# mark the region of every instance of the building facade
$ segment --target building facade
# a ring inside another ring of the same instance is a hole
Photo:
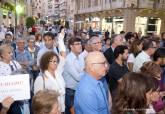
[[[75,19],[75,29],[79,29],[88,28],[91,26],[93,29],[102,31],[104,30],[115,31],[113,32],[118,33],[122,30],[126,31],[126,32],[130,31],[135,32],[142,31],[143,34],[151,33],[155,33],[158,34],[163,31],[165,31],[164,20],[165,22],[165,0],[88,0],[88,2],[85,1],[87,0],[75,0],[76,4],[76,11],[74,19]]]
[[[3,23],[7,26],[12,23],[15,23],[15,14],[14,7],[15,9],[15,4],[14,0],[1,0],[0,3],[0,18],[1,22],[0,20],[0,25]]]
[[[0,22],[0,24],[4,23],[7,27],[8,26],[11,24],[15,26],[15,25],[24,24],[25,24],[25,20],[27,16],[32,16],[32,1],[30,0],[25,0],[27,1],[23,0],[1,0],[0,3],[0,20],[3,20],[1,21]]]

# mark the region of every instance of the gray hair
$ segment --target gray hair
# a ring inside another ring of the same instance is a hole
[[[97,36],[92,36],[87,42],[87,44],[92,44],[95,39],[100,38]]]
[[[26,44],[26,39],[21,37],[20,37],[16,39],[16,43],[18,43],[20,41],[24,41]]]
[[[35,42],[35,37],[36,36],[32,35],[27,38],[27,42],[31,41],[29,40],[34,40]]]
[[[112,34],[111,40],[111,44],[114,43],[115,39],[119,36],[120,36],[122,35],[115,34],[113,36]]]

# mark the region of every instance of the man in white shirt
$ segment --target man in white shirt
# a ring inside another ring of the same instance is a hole
[[[56,45],[55,47],[55,41],[56,43],[54,35],[52,35],[54,34],[50,32],[46,32],[43,37],[44,41],[44,47],[43,48],[39,50],[37,57],[37,66],[39,66],[40,59],[43,54],[48,51],[52,51],[52,49],[55,53],[59,54],[59,50],[58,49]]]
[[[139,72],[141,67],[142,67],[143,63],[150,61],[151,61],[151,57],[154,53],[156,49],[156,42],[150,39],[144,39],[143,46],[143,48],[141,49],[143,49],[141,53],[139,53],[135,59],[133,67],[133,72]]]

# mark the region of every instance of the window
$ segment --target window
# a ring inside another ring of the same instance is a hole
[[[95,0],[94,2],[94,6],[97,6],[98,4],[98,0]]]
[[[91,0],[88,0],[88,7],[91,7]]]

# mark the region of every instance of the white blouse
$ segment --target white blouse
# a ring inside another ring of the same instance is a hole
[[[60,33],[59,34],[57,40],[58,38],[58,47],[60,52],[66,52],[66,48],[64,42],[64,35]]]
[[[135,57],[133,53],[130,53],[127,60],[127,63],[134,63]]]
[[[9,62],[11,63],[9,64],[8,64],[2,61],[0,61],[0,76],[2,76],[11,75],[12,73],[12,71],[11,66],[12,66],[14,71],[21,69],[21,66],[17,61],[13,60]]]
[[[35,81],[34,84],[34,93],[36,94],[39,90],[48,89],[57,91],[60,95],[58,98],[58,101],[60,105],[61,111],[61,112],[65,112],[65,82],[62,76],[62,69],[58,66],[57,70],[55,72],[55,78],[46,70],[43,75],[44,77],[44,81],[42,76],[38,76]],[[45,84],[45,89],[44,87]]]

